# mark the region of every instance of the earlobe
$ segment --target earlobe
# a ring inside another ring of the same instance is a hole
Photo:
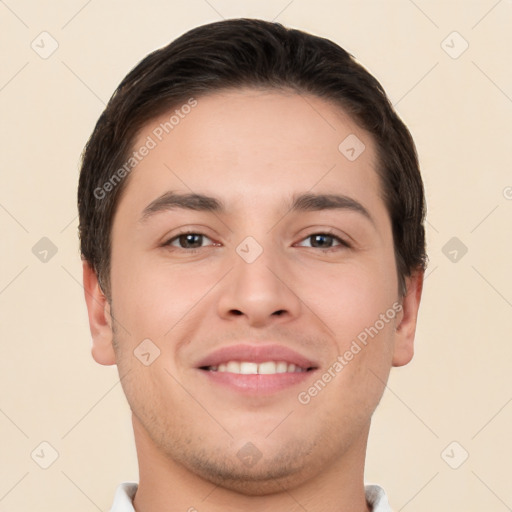
[[[392,362],[393,366],[402,366],[410,362],[414,354],[414,341],[417,322],[418,311],[420,303],[423,285],[424,271],[419,269],[406,279],[407,292],[403,299],[402,306],[402,315],[396,327],[394,352]]]
[[[98,282],[97,274],[87,261],[83,261],[83,281],[86,305],[87,306],[90,330],[92,337],[92,355],[95,361],[103,365],[112,365],[116,363],[115,354],[113,347],[113,338],[112,319],[110,313],[110,305]]]

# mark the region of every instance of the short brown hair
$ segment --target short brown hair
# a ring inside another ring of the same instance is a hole
[[[426,259],[424,223],[425,202],[416,149],[410,132],[395,112],[380,83],[347,52],[332,41],[267,21],[245,18],[224,20],[194,28],[166,46],[146,56],[121,82],[101,115],[83,152],[78,191],[79,231],[82,258],[92,266],[106,295],[110,296],[111,229],[116,206],[129,176],[119,172],[129,155],[136,136],[147,123],[190,98],[228,89],[247,87],[294,91],[300,94],[311,94],[338,105],[362,128],[371,133],[376,142],[379,172],[383,196],[391,221],[400,293],[405,294],[405,278],[418,269],[425,270]],[[115,176],[124,180],[99,197],[98,191]]]

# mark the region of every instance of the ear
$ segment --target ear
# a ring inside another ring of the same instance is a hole
[[[393,366],[403,366],[410,362],[414,354],[414,340],[417,321],[418,311],[420,303],[423,285],[424,271],[422,270],[413,273],[410,277],[406,278],[406,294],[403,298],[402,305],[402,311],[396,328],[394,352],[392,362]]]
[[[112,343],[113,339],[112,320],[110,312],[110,305],[99,284],[96,273],[87,261],[83,261],[83,282],[89,321],[90,330],[92,337],[92,355],[95,361],[103,365],[112,365],[116,363],[115,354]]]

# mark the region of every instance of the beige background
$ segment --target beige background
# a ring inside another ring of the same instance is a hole
[[[385,486],[395,511],[504,511],[512,509],[512,386],[511,382],[512,254],[512,128],[512,0],[449,1],[405,0],[382,1],[286,0],[263,1],[205,0],[176,1],[74,0],[50,2],[4,0],[0,2],[1,65],[0,70],[0,218],[2,242],[0,280],[0,432],[1,436],[0,511],[108,511],[118,482],[138,479],[129,411],[114,367],[102,367],[93,362],[82,287],[77,237],[76,194],[79,155],[104,105],[120,80],[142,57],[196,25],[232,17],[262,17],[333,39],[357,57],[380,80],[417,141],[427,193],[429,265],[418,329],[416,359],[406,368],[393,370],[385,396],[374,417],[365,480]],[[44,263],[34,247],[45,236],[58,248]],[[51,37],[59,43],[56,51],[45,60],[38,54],[51,49]],[[39,466],[51,462],[52,449],[60,455],[46,470]],[[457,470],[450,467],[460,465],[467,450],[469,457]]]

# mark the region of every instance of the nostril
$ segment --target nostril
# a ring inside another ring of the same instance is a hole
[[[279,310],[275,312],[272,314],[276,316],[281,316],[284,312],[285,314],[285,310]]]

